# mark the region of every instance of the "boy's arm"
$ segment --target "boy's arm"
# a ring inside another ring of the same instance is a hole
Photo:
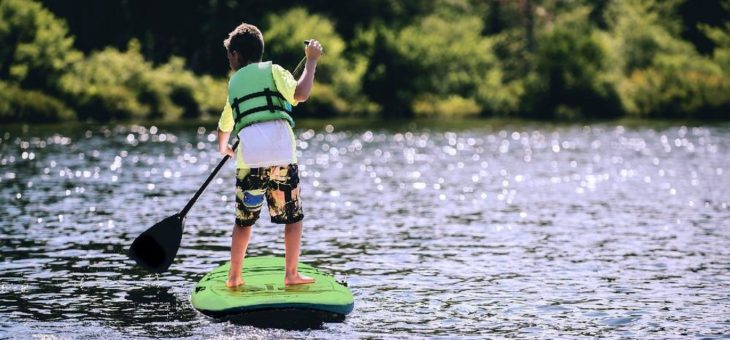
[[[231,146],[228,142],[231,134],[231,132],[225,132],[219,129],[218,130],[218,149],[221,155],[227,155],[231,157],[235,157],[235,153]]]
[[[299,102],[303,102],[308,99],[312,89],[317,62],[322,53],[322,47],[317,40],[311,39],[305,49],[306,61],[305,67],[297,85],[293,98]]]
[[[231,157],[235,157],[234,151],[228,143],[231,133],[234,127],[234,123],[233,118],[232,111],[227,98],[226,104],[220,118],[217,131],[218,131],[218,149],[221,155],[227,155]]]

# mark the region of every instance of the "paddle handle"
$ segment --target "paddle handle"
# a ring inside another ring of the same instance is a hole
[[[195,203],[199,197],[205,190],[209,184],[230,157],[229,155],[225,155],[203,184],[191,199],[181,211],[179,214],[181,220],[185,218],[186,215]],[[232,148],[235,151],[239,143],[238,139],[233,145]]]

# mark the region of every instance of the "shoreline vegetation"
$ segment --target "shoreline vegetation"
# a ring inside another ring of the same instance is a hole
[[[225,101],[227,71],[221,39],[242,20],[261,27],[267,44],[264,58],[292,68],[302,56],[301,40],[316,36],[327,49],[317,73],[317,81],[310,101],[295,110],[298,117],[313,118],[404,121],[420,119],[484,122],[506,121],[579,122],[666,120],[673,122],[730,121],[730,16],[730,0],[709,0],[700,4],[686,0],[625,0],[577,1],[537,0],[503,1],[452,0],[397,2],[378,0],[357,2],[347,5],[308,3],[306,7],[293,7],[296,2],[286,0],[263,13],[242,17],[246,4],[210,2],[166,7],[167,0],[146,8],[123,2],[100,3],[15,0],[0,0],[0,124],[28,123],[190,121],[217,118]],[[120,12],[116,17],[81,18],[74,10],[85,4],[102,14]],[[176,14],[162,20],[154,12],[175,7]],[[95,25],[110,19],[108,33],[97,33]],[[124,18],[134,17],[136,25],[125,24]],[[180,30],[170,34],[168,24]],[[179,26],[180,19],[191,24]]]
[[[547,128],[598,127],[613,127],[631,129],[640,129],[644,128],[659,130],[683,126],[689,128],[702,126],[711,127],[730,128],[730,120],[669,119],[646,119],[626,117],[611,119],[565,120],[542,120],[518,118],[483,117],[468,117],[459,119],[439,118],[422,118],[377,120],[365,118],[330,117],[332,118],[305,118],[297,120],[295,131],[309,130],[335,133],[344,131],[353,133],[384,130],[396,132],[419,131],[458,131],[475,130],[497,131],[505,129],[526,132]],[[0,139],[8,136],[58,134],[72,136],[81,134],[88,137],[88,133],[94,133],[107,130],[127,129],[134,130],[138,128],[149,129],[154,128],[161,132],[196,131],[204,133],[214,132],[217,127],[217,118],[211,117],[172,121],[163,119],[151,120],[137,120],[98,122],[73,121],[58,123],[33,123],[19,122],[3,124],[3,132],[10,135],[0,135]]]

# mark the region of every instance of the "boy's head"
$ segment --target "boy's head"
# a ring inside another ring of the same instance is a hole
[[[237,70],[251,63],[260,62],[262,58],[264,47],[264,43],[262,34],[256,26],[243,23],[229,33],[228,38],[224,40],[224,45],[227,50],[228,57],[230,66],[233,70]]]

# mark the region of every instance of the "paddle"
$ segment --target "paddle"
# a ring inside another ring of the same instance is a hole
[[[151,272],[158,273],[165,272],[171,265],[179,249],[186,215],[203,192],[225,163],[231,157],[226,154],[203,184],[191,199],[181,211],[160,221],[145,231],[134,240],[128,251],[128,256],[132,259],[140,266]],[[293,73],[296,79],[297,73],[302,72],[306,56],[298,64]],[[234,151],[240,142],[236,141],[232,147]],[[308,40],[303,43],[308,46]]]
[[[226,154],[195,194],[181,211],[160,221],[145,231],[135,239],[129,249],[128,254],[138,265],[154,273],[161,273],[167,270],[172,263],[180,246],[181,238],[186,215],[209,184],[230,157]],[[237,140],[232,147],[235,150],[239,143]]]

